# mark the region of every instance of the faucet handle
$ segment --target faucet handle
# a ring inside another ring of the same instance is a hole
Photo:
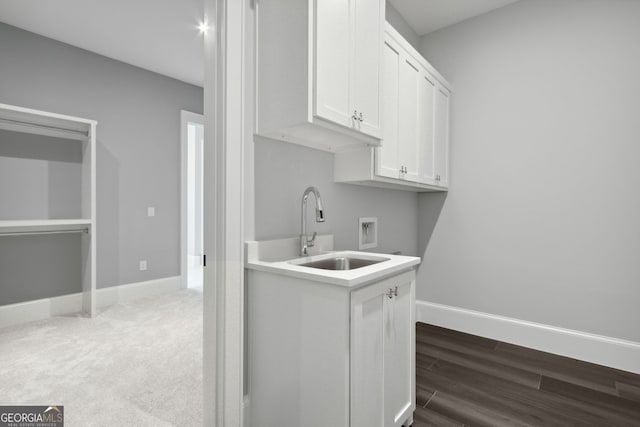
[[[317,233],[318,232],[314,232],[311,238],[307,240],[307,244],[309,247],[313,247],[314,245]]]

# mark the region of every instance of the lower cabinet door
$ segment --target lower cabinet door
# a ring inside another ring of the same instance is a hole
[[[384,315],[384,356],[385,426],[401,426],[406,420],[411,418],[415,407],[415,332],[413,286],[413,282],[397,283],[390,287],[391,297],[386,296]]]
[[[351,408],[351,427],[385,427],[384,398],[384,344],[386,304],[384,292],[384,283],[379,283],[351,292],[351,388],[350,392]]]
[[[412,417],[415,406],[415,334],[413,280],[401,282],[395,281],[391,278],[351,293],[351,427],[382,427],[399,426]]]

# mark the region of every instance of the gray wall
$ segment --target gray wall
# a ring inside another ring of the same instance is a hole
[[[81,217],[81,176],[82,146],[81,142],[29,134],[0,130],[0,220],[23,219],[64,219]]]
[[[202,89],[0,23],[0,102],[98,120],[97,156],[98,288],[177,275],[180,267],[179,248],[179,171],[180,109],[202,113]],[[148,260],[148,271],[138,271],[138,260]],[[148,218],[145,212],[148,206],[156,207],[156,217]],[[67,292],[60,283],[60,293]]]
[[[452,175],[449,196],[420,195],[420,246],[426,258],[420,270],[417,295],[419,299],[526,320],[640,342],[640,201],[638,160],[640,156],[640,24],[640,2],[620,0],[525,0],[422,38],[422,53],[453,85],[452,110]]]
[[[386,21],[408,41],[414,48],[419,49],[420,47],[420,38],[418,34],[413,30],[407,22],[400,14],[391,4],[388,0],[386,3]]]
[[[334,233],[334,242],[337,249],[357,249],[358,217],[378,217],[378,247],[370,251],[388,253],[399,251],[407,255],[415,255],[417,251],[417,197],[415,193],[333,183],[333,154],[287,143],[256,137],[255,147],[255,223],[257,240],[298,236],[300,232],[301,193],[312,184],[319,189],[325,209],[326,223],[315,223],[315,202],[312,195],[308,205],[308,232]]]

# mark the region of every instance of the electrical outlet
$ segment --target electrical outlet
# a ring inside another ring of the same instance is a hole
[[[155,215],[155,208],[153,207],[148,207],[147,210],[148,217],[154,217]]]
[[[147,261],[145,260],[141,260],[139,263],[139,269],[140,271],[144,271],[147,270]]]

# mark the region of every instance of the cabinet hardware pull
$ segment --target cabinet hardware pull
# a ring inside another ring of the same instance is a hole
[[[357,110],[354,110],[353,117],[352,115],[352,120],[357,121],[358,121],[358,117],[357,113],[358,114]]]
[[[398,295],[398,286],[395,286],[395,288],[389,288],[388,293],[387,291],[386,296],[390,299],[391,299],[395,296],[396,298]]]
[[[363,114],[361,111],[359,114],[359,119],[358,119],[362,124],[363,120]]]

